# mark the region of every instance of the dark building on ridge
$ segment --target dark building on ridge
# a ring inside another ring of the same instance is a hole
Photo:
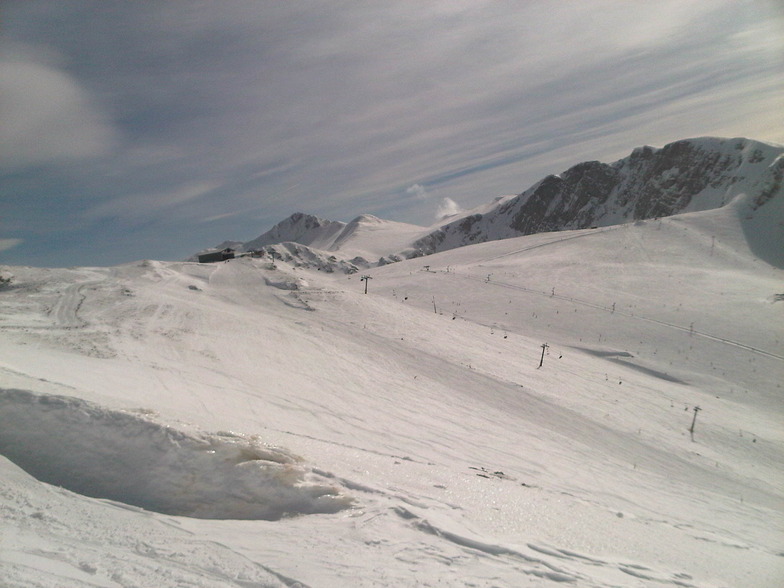
[[[234,250],[230,248],[227,248],[222,250],[210,252],[198,255],[198,259],[199,263],[209,263],[216,262],[225,261],[229,259],[233,259],[235,256]]]

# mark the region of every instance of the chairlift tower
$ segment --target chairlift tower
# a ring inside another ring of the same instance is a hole
[[[541,344],[542,352],[542,353],[540,361],[538,368],[541,368],[543,364],[543,360],[544,358],[545,352],[549,347],[550,346],[546,343]]]

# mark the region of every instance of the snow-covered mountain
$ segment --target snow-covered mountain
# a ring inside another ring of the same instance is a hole
[[[720,208],[742,194],[757,207],[781,192],[784,172],[784,148],[747,139],[700,138],[677,141],[658,149],[648,146],[635,149],[629,156],[610,164],[595,161],[580,163],[560,174],[548,176],[516,197],[505,199],[489,211],[468,213],[441,226],[413,244],[414,252],[427,254],[475,243],[543,232],[614,225],[632,221],[670,216],[679,213]]]
[[[264,246],[287,242],[292,242],[311,247],[324,250],[330,250],[335,240],[347,226],[345,222],[325,220],[315,216],[298,212],[278,223],[268,231],[256,238],[239,246],[239,251],[251,251],[260,249]]]
[[[359,269],[426,255],[467,245],[537,233],[614,225],[632,221],[670,216],[680,213],[721,208],[740,196],[752,207],[758,207],[782,192],[784,172],[784,147],[741,138],[708,138],[679,140],[659,148],[646,146],[635,149],[629,156],[610,164],[593,161],[578,164],[558,175],[550,175],[518,195],[501,197],[474,209],[451,217],[429,228],[383,220],[363,214],[347,224],[297,212],[256,239],[245,243],[224,242],[217,249],[232,245],[240,251],[263,250],[270,256],[330,271],[354,272]]]
[[[204,251],[219,250],[230,247],[241,253],[256,253],[260,255],[330,272],[338,270],[348,273],[354,273],[359,269],[400,260],[400,257],[384,258],[385,255],[408,248],[427,231],[425,227],[381,219],[369,214],[360,215],[348,223],[327,220],[299,212],[292,215],[255,239],[245,242],[226,241],[217,247]],[[195,261],[198,257],[194,255],[190,260]]]

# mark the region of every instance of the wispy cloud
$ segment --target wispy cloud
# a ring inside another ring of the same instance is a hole
[[[117,133],[107,116],[75,78],[62,70],[44,63],[37,63],[17,56],[12,60],[0,61],[0,120],[4,121],[0,127],[0,169],[17,170],[31,166],[99,157],[110,153],[117,142]]]
[[[406,193],[412,196],[418,200],[427,200],[428,194],[426,190],[421,184],[415,184],[410,186],[406,189]]]
[[[24,241],[21,239],[5,238],[0,238],[0,251],[4,251],[16,247]]]
[[[118,217],[127,220],[135,220],[155,215],[173,207],[186,204],[192,201],[203,197],[220,187],[220,183],[205,181],[178,187],[168,191],[149,193],[130,194],[126,196],[105,201],[89,209],[86,213],[90,218]]]

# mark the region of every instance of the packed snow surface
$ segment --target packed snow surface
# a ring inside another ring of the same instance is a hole
[[[784,580],[784,431],[782,424],[784,271],[764,260],[777,258],[779,207],[763,218],[744,218],[732,207],[598,229],[550,233],[485,243],[368,270],[369,281],[245,257],[216,265],[147,261],[111,268],[0,268],[13,281],[0,292],[0,575],[4,586],[549,586],[781,586]]]

